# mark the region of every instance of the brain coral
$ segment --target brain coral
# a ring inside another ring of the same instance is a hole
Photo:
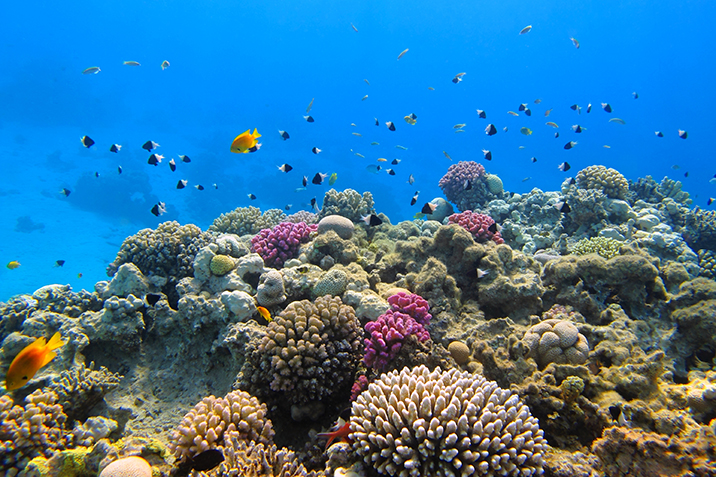
[[[286,220],[287,216],[279,209],[270,209],[262,214],[259,208],[251,206],[249,207],[240,207],[230,212],[222,214],[214,220],[208,231],[214,233],[220,233],[242,235],[252,235],[258,233],[261,229],[271,228]]]
[[[537,421],[517,396],[478,375],[452,369],[444,372],[438,368],[432,372],[423,365],[383,374],[367,390],[361,393],[353,404],[350,425],[354,451],[369,465],[381,474],[404,477],[434,476],[513,475],[526,476],[538,475],[543,472],[543,452],[547,444]]]
[[[228,273],[233,269],[235,265],[234,260],[230,256],[226,255],[216,255],[211,258],[210,267],[211,272],[215,275],[220,276],[226,275]]]
[[[321,234],[329,230],[334,230],[343,240],[348,240],[353,236],[354,226],[353,222],[345,217],[338,215],[330,215],[322,218],[318,224],[318,233]]]
[[[609,259],[619,254],[622,243],[614,238],[599,236],[601,237],[583,238],[571,249],[571,253],[575,255],[586,255],[592,253],[596,253],[605,258],[605,259]]]
[[[599,165],[593,165],[579,171],[576,177],[576,184],[581,189],[595,189],[603,191],[608,197],[618,199],[625,199],[629,191],[629,184],[625,177],[616,170]]]
[[[242,386],[248,387],[254,394],[276,404],[292,405],[325,399],[337,393],[350,391],[354,373],[362,352],[360,324],[352,307],[344,304],[339,297],[323,296],[312,302],[305,300],[292,302],[268,324],[264,338],[250,342],[247,360],[242,371]]]
[[[282,273],[276,270],[270,270],[267,272],[262,274],[259,279],[259,284],[257,290],[256,299],[260,305],[268,307],[283,303],[286,299],[285,290]]]
[[[150,465],[144,458],[136,456],[131,456],[129,457],[121,458],[111,463],[101,471],[99,477],[152,477],[152,470]]]
[[[497,175],[493,174],[486,174],[485,180],[488,190],[493,194],[498,195],[502,194],[504,189],[502,180]]]
[[[115,259],[107,268],[107,276],[113,276],[122,264],[131,262],[137,266],[143,274],[148,276],[155,275],[172,278],[176,280],[193,276],[193,263],[196,253],[213,240],[211,234],[203,233],[197,226],[190,224],[181,226],[177,221],[160,223],[156,230],[150,229],[143,229],[136,234],[125,239]]]
[[[252,251],[259,254],[263,259],[267,266],[272,267],[280,268],[286,260],[296,257],[301,244],[310,241],[310,233],[317,231],[317,225],[308,225],[302,222],[298,223],[283,222],[270,229],[263,229],[251,239]]]
[[[271,443],[274,433],[271,421],[265,417],[267,410],[265,405],[261,403],[254,397],[243,391],[232,391],[223,398],[217,398],[213,396],[206,397],[184,416],[182,421],[172,435],[169,445],[170,450],[178,460],[184,460],[209,449],[227,445],[227,438],[235,437],[267,444]]]
[[[339,192],[334,189],[330,189],[325,195],[323,201],[323,205],[318,215],[322,218],[331,215],[339,215],[345,217],[354,222],[360,221],[361,217],[375,213],[373,195],[368,191],[364,192],[362,196],[355,190],[349,189]]]
[[[336,296],[340,295],[345,291],[348,281],[348,276],[345,271],[334,267],[324,274],[316,283],[313,289],[313,293],[317,296],[331,295]]]
[[[496,228],[493,232],[489,229],[496,223],[490,216],[473,212],[469,210],[458,214],[454,214],[448,217],[449,224],[457,224],[469,231],[477,242],[482,243],[491,240],[498,244],[504,243],[500,233]]]
[[[589,351],[589,345],[585,336],[580,333],[574,324],[567,321],[556,319],[549,319],[536,324],[529,328],[523,337],[523,341],[530,350],[527,356],[534,358],[542,368],[550,363],[567,364],[582,364],[586,362]]]

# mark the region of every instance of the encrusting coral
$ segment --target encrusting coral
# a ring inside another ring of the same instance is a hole
[[[221,398],[217,398],[213,396],[205,397],[190,411],[186,414],[177,428],[172,434],[169,447],[171,451],[178,460],[185,460],[209,449],[226,446],[232,437],[268,444],[272,442],[274,434],[271,421],[266,417],[267,407],[245,391],[236,390]]]
[[[571,249],[571,253],[575,255],[586,255],[592,253],[596,253],[608,260],[609,259],[618,255],[622,244],[617,240],[613,238],[601,237],[583,238]]]
[[[425,366],[383,374],[356,398],[353,404],[350,424],[353,449],[362,459],[364,463],[382,474],[405,477],[435,476],[510,475],[531,476],[543,473],[542,458],[547,445],[537,421],[516,395],[479,375],[454,369],[429,371]]]

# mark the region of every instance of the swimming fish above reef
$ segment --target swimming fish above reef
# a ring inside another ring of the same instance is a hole
[[[416,204],[418,199],[419,194],[420,192],[418,191],[417,190],[411,200],[410,205],[412,206]]]
[[[464,72],[456,74],[452,80],[452,82],[456,84],[462,81],[463,76],[467,73]]]
[[[486,118],[486,112],[483,110],[477,109],[476,112],[477,110],[478,117],[483,119]]]
[[[529,25],[520,30],[519,34],[522,35],[527,33],[531,31],[532,27],[533,26]]]
[[[139,62],[135,61],[125,61],[124,60],[123,65],[132,66],[141,66]]]
[[[177,184],[176,189],[183,189],[187,186],[188,182],[187,180],[179,180]]]
[[[489,136],[495,135],[497,132],[497,130],[494,124],[489,124],[485,129],[485,133]]]
[[[315,98],[312,98],[312,99],[309,104],[306,110],[306,113],[309,113],[312,108]],[[308,121],[311,122],[313,121]]]
[[[158,217],[163,214],[166,213],[166,206],[164,202],[159,202],[153,206],[150,211],[152,214]]]
[[[452,161],[452,159],[450,155],[445,151],[443,151],[443,153],[445,156],[447,158]]]
[[[82,74],[86,75],[91,74],[96,74],[100,72],[102,70],[98,67],[90,67],[83,70]]]
[[[21,266],[21,265],[19,261],[13,260],[14,261],[10,261],[7,265],[7,268],[12,270],[16,269]]]
[[[307,122],[312,123],[314,122],[314,118],[313,117],[309,115],[302,116]]]
[[[58,260],[55,262],[55,266],[58,267],[63,267],[66,261],[64,260]]]
[[[421,213],[428,215],[432,214],[437,209],[437,205],[429,202],[426,202],[423,206],[421,210]]]
[[[328,181],[329,185],[330,186],[334,185],[337,180],[338,176],[336,172],[333,172],[330,176]]]
[[[257,198],[253,193],[249,193],[248,195],[247,193],[247,197],[251,200],[256,200]]]
[[[562,162],[558,167],[559,170],[563,172],[565,172],[572,168],[568,162]]]
[[[397,60],[399,60],[410,50],[406,48],[405,50],[404,50],[398,55]]]
[[[161,146],[159,144],[155,142],[150,140],[151,141],[147,141],[142,145],[142,149],[144,149],[149,152],[150,152],[154,149]]]
[[[488,150],[482,149],[482,150],[485,160],[491,161],[492,159],[492,154],[490,150]]]
[[[604,111],[608,113],[610,113],[612,112],[612,108],[610,104],[608,103],[601,103],[601,105]]]
[[[59,193],[67,197],[71,194],[71,190],[70,190],[66,188],[62,188]]]
[[[415,181],[415,179],[413,175],[411,174],[410,173],[407,183],[409,183],[411,186]]]
[[[623,125],[627,123],[622,119],[620,118],[612,118],[608,120],[611,122]]]
[[[161,64],[161,69],[163,70],[167,69],[170,65],[170,62],[166,60],[164,60]]]
[[[44,337],[38,338],[29,345],[24,348],[13,360],[7,372],[5,388],[9,391],[17,389],[25,385],[37,372],[40,369],[49,363],[57,354],[53,351],[59,348],[65,344],[61,339],[61,334],[57,331],[47,343]]]
[[[572,130],[576,133],[581,133],[583,129],[580,125],[576,124],[578,125],[573,125],[571,126]]]
[[[658,137],[664,137],[663,133],[660,131],[655,131],[655,135]]]
[[[185,163],[190,163],[191,161],[191,160],[188,156],[184,155],[180,155],[178,156],[181,161]]]
[[[549,122],[544,123],[547,125],[554,128],[559,128],[559,126],[554,122],[549,121]]]
[[[256,128],[252,134],[249,129],[237,136],[232,142],[230,149],[231,152],[236,153],[246,153],[253,152],[259,149],[261,145],[258,142],[258,138],[261,137]]]
[[[380,225],[384,222],[375,214],[372,214],[361,217],[361,220],[367,225],[371,227]]]
[[[317,147],[313,147],[311,150],[314,154],[318,154],[323,151]]]
[[[152,153],[148,159],[148,164],[151,165],[157,166],[161,162],[164,157],[163,155],[153,154]]]
[[[280,166],[277,166],[280,171],[287,173],[292,170],[293,170],[293,167],[286,163],[285,163]]]
[[[193,187],[200,191],[201,191],[205,190],[204,186],[200,184],[198,184]]]
[[[81,141],[84,147],[89,148],[96,143],[95,142],[95,141],[90,138],[91,137],[85,135],[81,137]]]
[[[396,145],[395,147],[402,150],[408,150],[408,148],[401,145]]]
[[[572,37],[570,37],[570,39],[575,47],[575,48],[579,49],[580,45],[579,41],[576,39]]]
[[[311,182],[316,185],[321,185],[323,182],[328,176],[328,174],[320,173],[321,172],[317,173],[316,173]]]
[[[118,144],[112,144],[110,147],[110,152],[117,153],[120,151],[122,146]]]
[[[391,131],[395,131],[396,129],[394,123],[391,121],[389,121],[385,123],[389,130]]]
[[[411,114],[405,116],[404,119],[407,123],[411,125],[415,125],[417,120],[417,116],[415,114],[411,113]]]
[[[345,423],[336,429],[329,432],[323,433],[318,433],[317,436],[318,438],[327,439],[325,446],[325,450],[329,447],[334,440],[338,439],[339,441],[348,440],[348,435],[352,432],[350,428],[350,421],[346,421]]]
[[[520,132],[524,135],[530,135],[532,134],[532,130],[531,129],[526,127],[522,127],[520,130]]]
[[[688,137],[688,132],[684,130],[678,130],[678,134],[680,138],[685,139]]]
[[[284,141],[290,138],[289,134],[286,131],[280,130],[278,131],[281,137]]]
[[[570,141],[564,145],[564,149],[568,149],[567,150],[572,148],[578,144],[576,141]]]

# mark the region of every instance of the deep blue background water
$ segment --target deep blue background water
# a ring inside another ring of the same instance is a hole
[[[74,288],[89,287],[102,278],[124,237],[172,218],[206,228],[217,215],[240,206],[305,209],[313,196],[320,200],[328,184],[295,193],[303,175],[338,172],[337,189],[371,190],[377,207],[395,222],[411,218],[424,202],[442,194],[436,183],[451,163],[441,152],[446,150],[454,160],[477,160],[503,179],[507,191],[556,190],[564,178],[593,163],[616,168],[631,180],[651,174],[657,181],[666,175],[681,180],[701,207],[716,191],[713,156],[715,51],[712,30],[716,4],[708,1],[653,2],[641,1],[462,1],[439,4],[425,1],[149,2],[133,1],[4,3],[0,17],[2,72],[0,79],[0,203],[4,224],[0,247],[0,299],[50,283],[71,283]],[[230,154],[231,139],[248,128],[260,130],[263,147],[256,154]],[[394,176],[365,170],[380,157],[401,159]],[[146,164],[145,140],[157,141],[166,161],[156,168]],[[172,174],[165,162],[181,153],[193,158]],[[170,212],[157,219],[148,211],[159,199],[167,204]],[[592,113],[578,115],[568,106],[592,102]],[[533,116],[509,116],[522,103],[529,103]],[[98,144],[85,150],[78,139],[86,133]],[[314,124],[302,119],[312,98]],[[488,138],[483,130],[491,121],[500,133]],[[286,175],[275,167],[286,161],[296,169]],[[565,159],[574,168],[566,175],[556,168]],[[119,155],[107,151],[112,142],[124,145]],[[572,123],[588,128],[581,136],[570,131]],[[481,161],[483,147],[493,152],[492,162]],[[402,118],[413,112],[419,118],[411,127]],[[81,74],[89,66],[100,66],[99,75]],[[175,190],[177,180],[188,179],[190,188]],[[412,209],[408,203],[417,189],[421,199]],[[608,115],[598,105],[608,101],[615,111]],[[14,271],[4,267],[12,259],[23,265]],[[450,81],[459,71],[467,73],[458,85]],[[465,133],[454,134],[455,123],[466,123]],[[558,122],[560,138],[544,122]],[[569,139],[580,143],[570,151],[562,149]],[[292,138],[282,142],[277,130],[287,130]],[[612,116],[626,120],[625,126],[607,122]],[[530,137],[519,134],[522,125],[535,131]],[[383,126],[386,120],[396,122],[395,133]],[[677,137],[678,128],[689,131],[686,141]],[[63,186],[73,191],[67,199],[58,193]],[[475,109],[485,109],[488,119],[478,119]],[[526,24],[534,27],[527,35],[517,34]],[[56,259],[66,259],[65,267],[52,267]],[[141,62],[139,68],[122,65],[129,60]],[[576,37],[582,45],[576,50],[569,38]],[[166,59],[172,64],[163,72],[159,65]],[[409,174],[416,176],[414,186],[406,183]],[[202,183],[204,192],[190,187]]]

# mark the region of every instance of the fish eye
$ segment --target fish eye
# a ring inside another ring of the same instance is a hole
[[[21,379],[22,381],[26,381],[30,379],[26,376],[23,376]]]

